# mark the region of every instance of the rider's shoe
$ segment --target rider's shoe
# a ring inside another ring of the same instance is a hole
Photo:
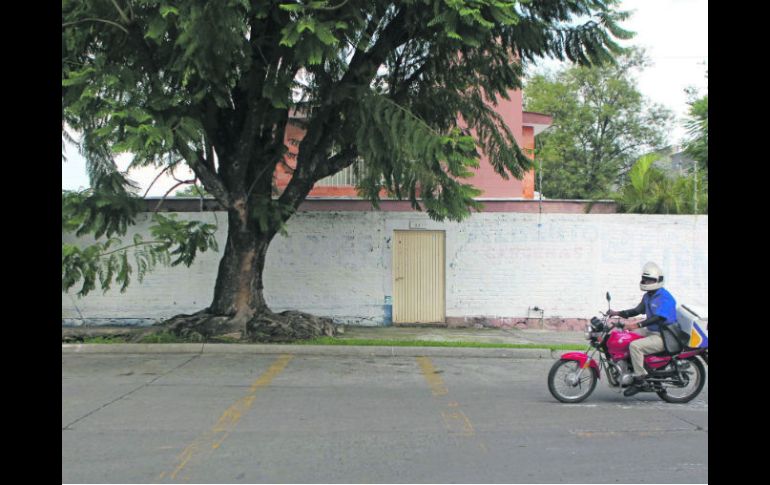
[[[627,397],[633,396],[641,391],[641,387],[635,384],[633,384],[626,389],[623,394]]]
[[[642,391],[642,387],[645,381],[645,377],[641,376],[635,376],[634,381],[624,392],[624,396],[629,397],[634,395]]]

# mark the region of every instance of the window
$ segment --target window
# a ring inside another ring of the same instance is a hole
[[[318,181],[314,186],[355,186],[358,182],[360,178],[355,172],[357,166],[359,171],[363,171],[363,161],[359,159],[349,166],[333,175],[326,177]]]

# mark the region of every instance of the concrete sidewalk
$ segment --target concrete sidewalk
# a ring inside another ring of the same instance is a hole
[[[496,357],[513,358],[533,358],[537,359],[556,358],[564,351],[552,351],[546,348],[538,349],[431,347],[328,345],[266,344],[228,344],[207,343],[203,344],[62,344],[62,353],[202,353],[244,353],[267,354],[287,353],[308,355],[415,356]],[[465,342],[503,344],[527,344],[554,345],[563,344],[582,345],[587,343],[581,332],[564,332],[529,329],[420,327],[361,327],[349,326],[337,337],[341,340],[386,340],[395,341],[404,340],[432,342]]]

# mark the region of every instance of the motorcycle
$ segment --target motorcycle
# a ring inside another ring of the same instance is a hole
[[[634,379],[629,349],[630,343],[642,337],[637,334],[617,328],[616,323],[609,321],[609,309],[606,314],[600,311],[603,318],[593,317],[587,326],[585,335],[590,347],[584,352],[567,352],[552,367],[548,376],[549,391],[558,400],[565,403],[577,403],[586,399],[594,390],[603,370],[611,388],[621,391],[633,383]],[[689,348],[683,335],[677,335],[677,330],[662,324],[661,330],[666,350],[659,353],[646,355],[644,361],[648,375],[641,387],[641,392],[654,392],[662,399],[671,403],[687,403],[700,393],[705,384],[706,372],[703,362],[708,363],[708,348]],[[593,357],[597,352],[600,358],[598,363]],[[606,296],[609,305],[610,297],[608,292]]]

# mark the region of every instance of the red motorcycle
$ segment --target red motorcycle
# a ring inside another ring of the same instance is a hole
[[[586,329],[586,337],[589,341],[589,349],[585,352],[567,352],[552,367],[548,376],[548,386],[552,395],[561,402],[576,403],[583,401],[593,392],[603,369],[610,387],[620,390],[634,383],[629,347],[631,342],[642,337],[632,332],[616,329],[616,325],[609,321],[609,315],[601,312],[602,318],[593,317]],[[686,403],[695,398],[701,391],[705,383],[706,371],[703,362],[708,363],[707,337],[705,343],[706,347],[691,348],[687,345],[692,342],[689,335],[683,334],[677,325],[660,325],[665,351],[645,356],[645,366],[648,376],[641,388],[641,392],[654,392],[662,399],[671,403]],[[598,353],[599,363],[592,357]],[[592,347],[594,352],[587,355]],[[611,296],[607,293],[608,303]]]

